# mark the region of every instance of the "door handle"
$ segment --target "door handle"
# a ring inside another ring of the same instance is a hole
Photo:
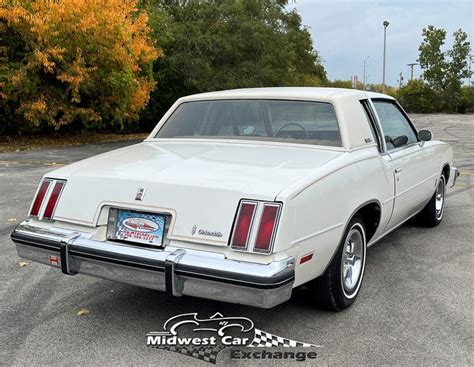
[[[397,168],[393,171],[396,173],[400,173],[402,170],[402,168],[400,167],[398,168]]]

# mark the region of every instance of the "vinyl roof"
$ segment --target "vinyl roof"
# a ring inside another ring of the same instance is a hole
[[[183,98],[188,100],[192,100],[232,98],[253,98],[298,99],[332,100],[344,97],[353,97],[358,99],[365,98],[393,98],[384,94],[353,89],[335,88],[303,87],[277,87],[275,88],[259,88],[237,89],[219,91],[196,94]]]

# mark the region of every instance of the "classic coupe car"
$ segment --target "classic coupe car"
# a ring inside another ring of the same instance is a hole
[[[81,161],[46,174],[39,185],[27,219],[16,227],[11,236],[20,257],[59,268],[66,275],[84,274],[164,291],[175,296],[187,295],[266,308],[270,308],[289,299],[294,288],[305,284],[319,306],[340,311],[352,304],[359,293],[366,265],[366,249],[412,217],[422,226],[436,226],[443,219],[446,187],[454,185],[458,172],[452,161],[452,149],[448,144],[433,140],[429,130],[417,131],[407,115],[394,99],[386,95],[354,90],[318,88],[264,88],[222,91],[183,97],[175,103],[143,142]]]

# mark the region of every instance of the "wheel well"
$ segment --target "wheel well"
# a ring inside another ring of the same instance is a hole
[[[442,170],[442,173],[444,176],[447,183],[449,180],[450,172],[450,168],[449,164],[445,164]]]
[[[363,219],[366,231],[367,239],[366,238],[367,244],[375,233],[377,229],[380,222],[381,213],[381,209],[379,204],[375,202],[372,202],[365,205],[359,209],[356,213],[356,215],[360,215]]]

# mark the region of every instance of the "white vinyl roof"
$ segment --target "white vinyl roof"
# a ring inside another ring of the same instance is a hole
[[[253,99],[257,98],[292,99],[314,100],[327,101],[333,101],[342,98],[352,98],[356,99],[371,98],[393,98],[387,95],[373,92],[368,92],[355,89],[333,88],[305,87],[278,87],[274,88],[259,88],[237,89],[211,92],[192,95],[182,98],[184,100],[222,99],[236,98],[239,99],[248,98]]]

